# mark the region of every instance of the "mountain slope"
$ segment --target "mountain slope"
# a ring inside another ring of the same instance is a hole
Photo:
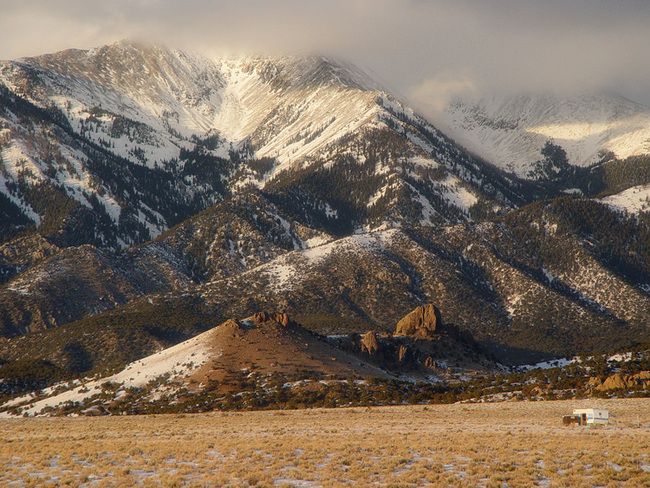
[[[121,306],[138,297],[155,291],[185,289],[190,282],[187,271],[183,272],[183,264],[165,259],[170,255],[155,249],[122,255],[116,255],[87,245],[76,248],[67,248],[55,254],[12,279],[0,289],[0,323],[2,327],[2,336],[10,337],[60,325]]]
[[[650,153],[650,108],[614,95],[586,95],[569,98],[547,95],[494,96],[482,98],[477,102],[470,100],[458,100],[450,105],[442,116],[441,129],[469,150],[503,169],[511,171],[522,177],[526,177],[536,161],[541,159],[540,151],[549,138],[565,150],[570,164],[583,167],[599,162],[601,152],[612,152],[620,159]]]
[[[6,273],[13,278],[0,287],[0,321],[2,336],[9,337],[65,324],[124,305],[134,299],[154,292],[186,290],[194,284],[209,280],[228,277],[257,266],[289,251],[328,241],[333,238],[321,231],[314,230],[294,221],[257,191],[240,194],[205,211],[166,232],[150,243],[120,251],[100,249],[89,245],[61,249],[51,246],[42,238],[23,239],[12,245],[6,244],[0,248],[10,258],[18,260],[14,265],[8,260]],[[19,253],[28,261],[24,264],[17,258]]]
[[[566,198],[529,205],[496,220],[439,227],[426,226],[378,231],[335,239],[323,233],[308,233],[260,194],[253,193],[229,200],[175,228],[149,244],[115,254],[86,247],[61,251],[10,281],[2,288],[4,335],[9,337],[81,319],[124,304],[121,310],[129,316],[137,316],[141,310],[197,307],[216,317],[245,316],[263,308],[281,310],[303,318],[313,330],[326,333],[355,332],[362,323],[383,331],[418,303],[433,301],[442,304],[449,322],[472,332],[478,339],[499,347],[503,358],[514,361],[599,350],[604,345],[625,347],[647,336],[650,305],[650,232],[647,221],[620,214],[607,206],[587,199]]]

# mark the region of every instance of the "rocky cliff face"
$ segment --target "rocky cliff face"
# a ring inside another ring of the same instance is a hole
[[[417,307],[398,321],[393,333],[378,333],[371,330],[362,335],[354,334],[347,336],[334,336],[328,339],[330,343],[359,355],[380,367],[396,375],[408,375],[412,379],[430,379],[455,373],[474,371],[496,371],[502,368],[491,355],[481,348],[468,331],[461,331],[452,324],[443,324],[440,309],[431,303]]]
[[[650,386],[650,371],[643,371],[639,373],[631,375],[624,375],[617,373],[607,377],[603,380],[597,377],[590,378],[588,385],[596,390],[605,392],[611,390],[637,390],[648,389]]]

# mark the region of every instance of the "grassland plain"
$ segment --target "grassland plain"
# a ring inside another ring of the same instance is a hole
[[[595,400],[599,407],[608,409],[614,416],[609,427],[561,427],[561,416],[576,408],[591,405],[593,401],[505,402],[501,403],[299,410],[181,415],[9,419],[0,421],[0,486],[138,486],[321,487],[366,486],[409,487],[432,486],[566,486],[579,487],[616,486],[637,487],[650,486],[650,399],[626,399],[618,400]]]

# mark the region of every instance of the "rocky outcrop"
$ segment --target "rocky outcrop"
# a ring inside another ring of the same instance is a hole
[[[587,387],[590,388],[596,388],[602,385],[602,381],[600,378],[596,377],[590,377],[587,383]]]
[[[625,389],[627,385],[623,377],[619,374],[615,374],[607,378],[606,378],[602,385],[596,388],[600,390]]]
[[[416,338],[431,338],[440,333],[442,323],[440,310],[434,304],[425,304],[427,305],[417,307],[397,323],[395,335],[399,335],[408,336]]]
[[[404,362],[407,356],[408,350],[407,346],[403,345],[399,345],[398,356],[398,362],[400,363]]]
[[[59,248],[55,245],[49,242],[40,235],[36,234],[31,236],[16,239],[0,246],[0,283],[6,282],[16,275],[24,271],[33,265],[40,263],[48,257],[58,252]]]
[[[424,367],[438,372],[445,369],[444,362],[442,363],[439,362],[431,356],[428,356],[425,360]]]
[[[640,380],[644,382],[645,383],[647,383],[646,386],[650,384],[650,371],[642,371],[630,377],[636,380]]]
[[[601,383],[592,382],[593,378],[589,381],[588,385],[593,385],[598,391],[635,389],[642,388],[650,388],[650,371],[642,371],[633,375],[623,375],[616,373],[608,377]]]
[[[379,343],[375,332],[371,330],[364,335],[361,344],[362,352],[365,352],[371,356],[375,354],[379,348]]]
[[[286,327],[292,325],[296,325],[294,321],[292,321],[286,313],[279,313],[257,312],[252,317],[252,322],[256,325],[260,325],[265,323],[269,321],[274,321]]]

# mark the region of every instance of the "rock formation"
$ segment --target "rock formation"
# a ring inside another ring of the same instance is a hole
[[[439,334],[442,323],[440,310],[434,304],[425,304],[427,305],[417,307],[397,323],[395,335],[402,335],[417,338],[432,338],[434,335]]]
[[[361,342],[362,351],[367,353],[372,356],[376,353],[379,347],[379,343],[378,342],[377,337],[374,331],[370,330],[364,336]]]
[[[602,382],[598,379],[591,378],[588,384],[600,391],[615,390],[619,389],[623,390],[639,388],[644,389],[650,388],[650,371],[642,371],[633,375],[621,375],[620,373],[616,373],[608,377]]]
[[[295,324],[288,316],[286,313],[282,313],[274,312],[276,313],[261,312],[257,312],[252,317],[252,322],[257,325],[259,325],[272,320],[286,327]]]

